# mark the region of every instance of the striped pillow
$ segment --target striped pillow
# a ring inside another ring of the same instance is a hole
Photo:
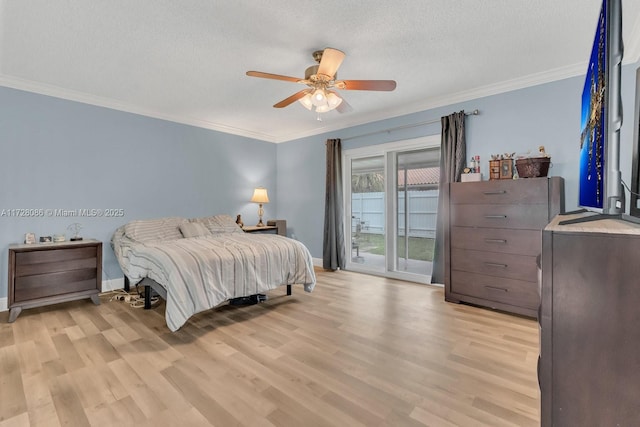
[[[179,226],[180,231],[185,238],[204,236],[211,234],[205,225],[201,223],[195,222],[186,222]]]
[[[181,239],[183,237],[178,226],[188,221],[184,218],[176,217],[168,217],[166,218],[143,220],[135,220],[130,222],[125,225],[125,234],[133,240],[140,242],[145,242],[171,240]]]
[[[243,231],[235,221],[235,219],[229,215],[217,215],[213,216],[190,219],[191,222],[200,223],[204,224],[207,228],[211,234],[230,233],[243,233]]]

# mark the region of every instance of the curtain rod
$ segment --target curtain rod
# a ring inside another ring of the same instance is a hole
[[[375,135],[381,133],[388,133],[393,131],[425,125],[437,123],[441,121],[441,119],[433,119],[431,120],[417,123],[395,127],[377,131],[372,132],[365,134],[358,135],[345,138],[341,138],[342,141],[350,140],[367,136]],[[465,116],[478,115],[480,113],[478,109],[476,109],[470,112],[465,112]]]

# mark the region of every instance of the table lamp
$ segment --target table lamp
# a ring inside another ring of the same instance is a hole
[[[263,187],[258,187],[253,190],[254,192],[252,197],[251,202],[259,203],[259,207],[258,211],[259,221],[257,225],[259,227],[264,227],[265,225],[262,220],[264,214],[263,203],[268,203],[269,201],[267,191],[267,189]]]

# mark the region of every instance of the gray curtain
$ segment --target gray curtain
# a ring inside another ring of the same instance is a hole
[[[449,183],[459,181],[465,164],[466,156],[465,125],[465,115],[464,110],[441,118],[441,147],[439,193],[436,229],[436,238],[434,252],[433,269],[431,283],[444,283],[445,270],[444,259],[444,236],[446,223],[445,219],[448,214],[448,200],[443,196],[448,189]]]
[[[326,181],[325,204],[325,214],[323,248],[323,268],[329,270],[344,269],[346,262],[345,258],[344,229],[344,224],[343,220],[344,216],[342,176],[342,152],[340,139],[329,139],[326,143]]]

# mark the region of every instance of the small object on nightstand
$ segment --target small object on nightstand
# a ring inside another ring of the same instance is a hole
[[[40,236],[39,238],[39,242],[42,243],[51,243],[52,241],[52,240],[51,236]]]
[[[236,224],[238,224],[241,229],[244,225],[244,223],[243,222],[240,214],[238,214],[236,220]]]
[[[25,238],[24,243],[27,244],[34,244],[36,241],[35,234],[30,232],[25,234]]]
[[[79,223],[73,223],[67,227],[67,229],[73,232],[73,236],[70,239],[70,241],[80,241],[84,239],[79,235],[80,230],[82,229],[82,225]]]
[[[57,234],[53,235],[53,242],[56,243],[60,243],[65,241],[66,239],[64,234]]]

